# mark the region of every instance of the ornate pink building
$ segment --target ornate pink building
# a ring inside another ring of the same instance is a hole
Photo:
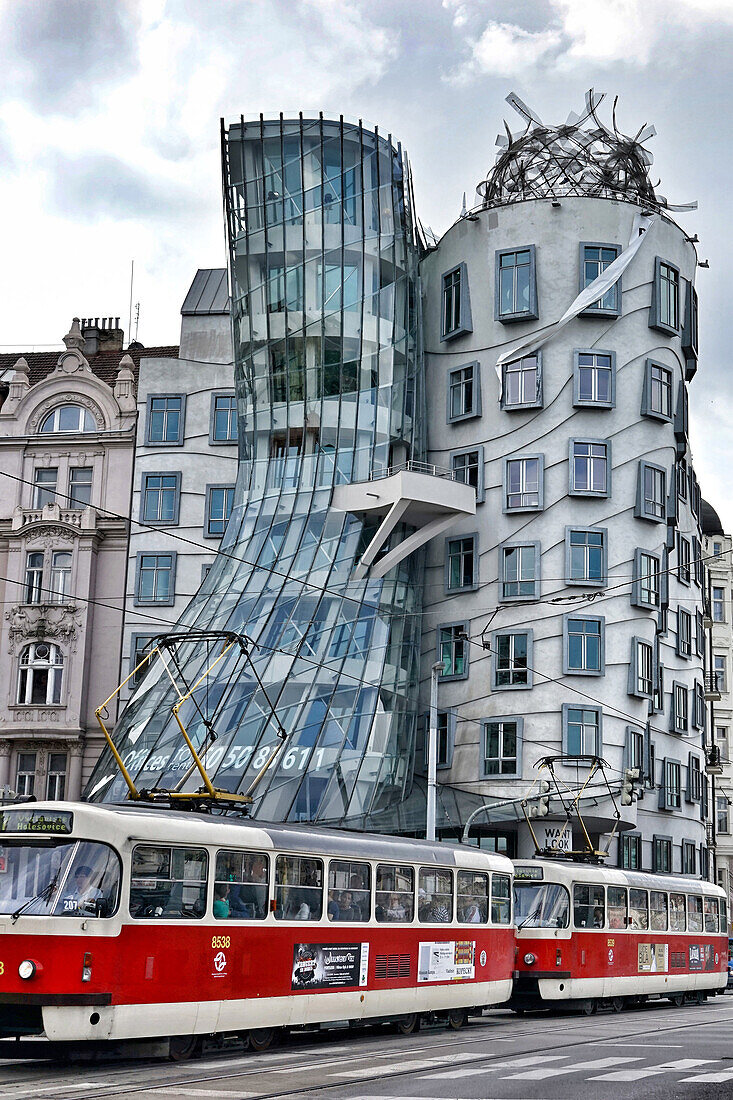
[[[123,351],[123,333],[110,319],[82,324],[75,317],[62,352],[0,356],[0,746],[0,797],[9,790],[20,795],[76,799],[99,752],[102,738],[93,711],[117,686],[120,658],[136,421],[136,382],[140,357],[177,357],[178,347],[144,349],[140,344]]]

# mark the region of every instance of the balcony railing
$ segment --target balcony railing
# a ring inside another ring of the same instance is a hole
[[[382,471],[375,473],[370,480],[379,480],[390,477],[401,472],[414,472],[421,473],[450,480],[456,480],[456,471],[425,462],[409,460],[403,463],[386,468]]]
[[[722,682],[722,678],[721,674],[714,672],[709,672],[705,674],[705,697],[706,701],[713,701],[720,700],[721,696]]]

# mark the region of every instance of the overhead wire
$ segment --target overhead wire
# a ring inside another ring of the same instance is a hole
[[[216,551],[216,555],[248,566],[253,569],[258,569],[296,585],[300,585],[314,590],[320,594],[327,594],[362,606],[362,600],[327,586],[320,586],[304,578],[294,577],[282,571],[242,557],[219,547]],[[156,532],[160,535],[194,547],[199,553],[205,553],[207,548],[197,541],[173,531],[168,527],[147,523],[134,517],[131,513],[125,514],[95,505],[95,511],[110,517],[130,523],[141,529]],[[578,598],[594,602],[607,598],[610,593],[634,583],[632,574],[627,575],[632,578],[590,593],[578,594]],[[719,552],[700,556],[690,560],[690,568],[699,562],[703,563],[733,552],[732,547]],[[0,475],[16,482],[35,488],[35,482],[0,469]],[[527,605],[550,604],[554,598],[552,593],[534,600],[528,600]],[[648,576],[661,576],[676,573],[678,566],[670,566],[656,571]],[[404,615],[418,616],[430,611],[429,607],[420,612],[400,612]],[[511,605],[500,603],[497,607],[484,609],[490,611],[503,609]],[[367,605],[379,612],[381,606],[377,603]],[[576,594],[568,594],[567,601],[574,600]]]

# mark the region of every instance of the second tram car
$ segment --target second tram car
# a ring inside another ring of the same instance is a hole
[[[165,1039],[174,1057],[193,1051],[200,1036],[246,1034],[255,1049],[266,1046],[276,1028],[341,1021],[392,1020],[406,1033],[420,1025],[420,1014],[431,1013],[459,1027],[470,1008],[506,1002],[511,993],[514,950],[512,915],[512,864],[506,858],[467,847],[309,827],[264,824],[136,805],[107,806],[61,803],[32,803],[3,808],[0,818],[0,1035],[45,1034],[51,1041],[81,1043],[97,1040]]]
[[[603,1001],[620,1010],[626,1002],[659,995],[681,1005],[686,999],[700,1001],[725,989],[727,979],[728,925],[724,890],[711,882],[627,871],[588,864],[537,859],[525,862],[515,861],[515,916],[517,955],[511,1006],[518,1011],[531,1007],[576,1006],[590,1013]]]

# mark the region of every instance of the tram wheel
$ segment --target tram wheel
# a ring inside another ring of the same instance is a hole
[[[684,993],[679,993],[671,996],[670,1000],[673,1005],[678,1008],[683,1006],[685,1001],[685,997]]]
[[[592,1016],[596,1011],[597,1005],[595,1000],[589,1000],[584,1002],[581,1006],[581,1013],[586,1016]]]
[[[694,1003],[699,1006],[704,1004],[706,1000],[706,994],[702,991],[697,991],[695,995],[695,999]]]
[[[619,1013],[624,1010],[625,1005],[624,998],[620,997],[616,997],[611,999],[611,1007],[615,1013]]]
[[[448,1026],[450,1029],[457,1030],[461,1029],[467,1023],[467,1011],[464,1009],[454,1009],[449,1012],[448,1017]]]
[[[420,1030],[420,1015],[416,1013],[412,1013],[401,1017],[396,1022],[396,1030],[403,1035],[410,1035]]]
[[[194,1035],[172,1036],[169,1041],[169,1060],[173,1062],[186,1061],[200,1053],[201,1041],[199,1037]]]
[[[252,1050],[259,1052],[266,1050],[273,1045],[276,1035],[276,1028],[262,1028],[250,1030],[248,1038],[249,1046]]]

